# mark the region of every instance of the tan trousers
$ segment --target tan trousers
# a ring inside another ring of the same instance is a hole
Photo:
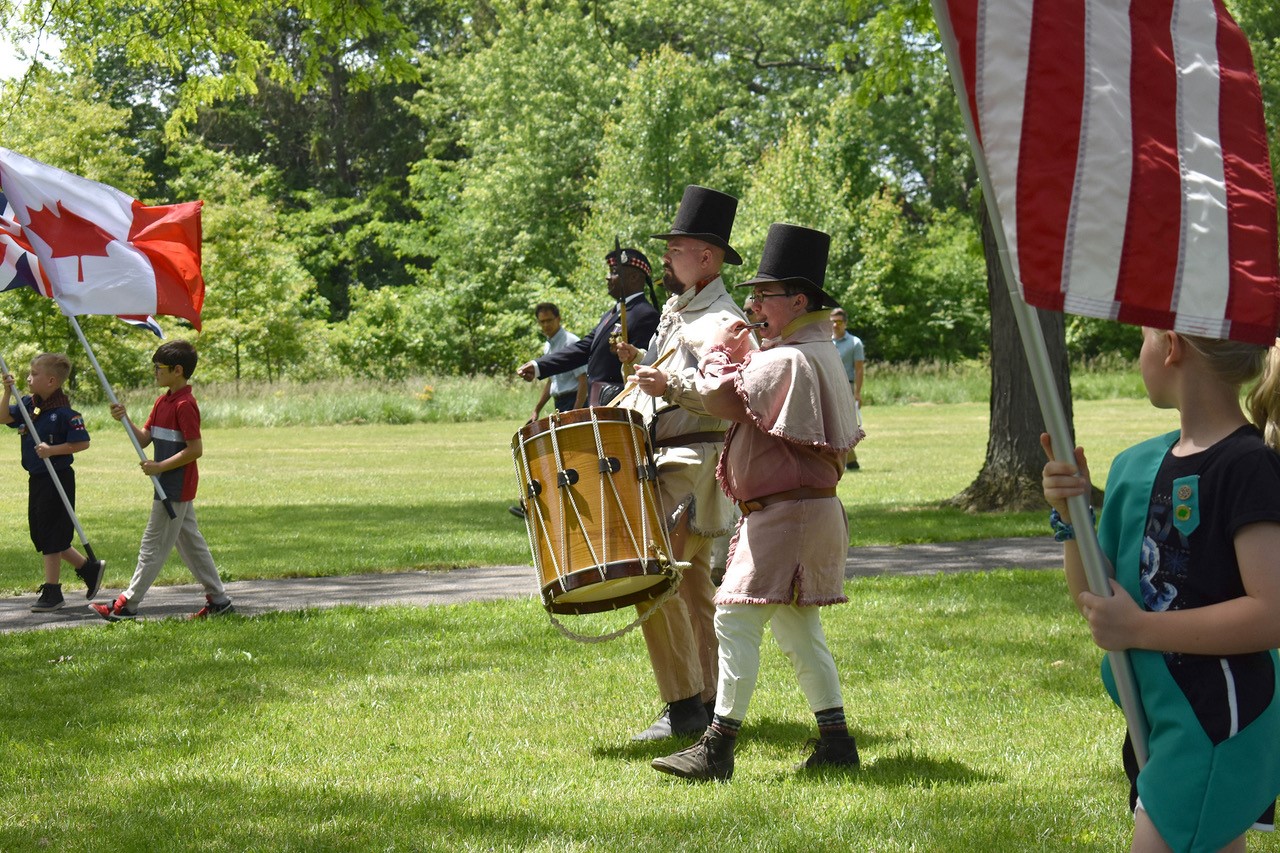
[[[699,694],[705,703],[715,699],[718,674],[718,645],[714,627],[715,607],[714,603],[715,587],[711,581],[710,568],[713,540],[689,532],[685,540],[683,560],[693,564],[685,571],[679,589],[641,626],[662,702],[669,703]],[[653,606],[649,603],[637,604],[637,611],[643,615]]]
[[[228,600],[223,583],[202,533],[199,529],[193,502],[171,501],[176,518],[170,520],[160,501],[154,499],[151,514],[140,545],[137,564],[129,587],[122,593],[133,609],[138,607],[161,571],[170,553],[176,548],[184,563],[213,602],[220,603]]]

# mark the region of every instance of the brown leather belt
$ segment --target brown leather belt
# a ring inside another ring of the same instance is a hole
[[[683,446],[700,443],[721,443],[724,439],[725,431],[706,431],[700,432],[688,433],[657,440],[654,445],[655,448],[665,448]]]
[[[835,487],[824,488],[802,487],[766,495],[746,502],[738,502],[738,507],[744,517],[772,504],[787,501],[817,499],[835,497],[837,492]]]

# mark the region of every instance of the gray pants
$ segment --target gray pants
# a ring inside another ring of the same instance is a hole
[[[170,520],[161,501],[155,500],[139,549],[137,565],[129,586],[123,594],[132,608],[137,608],[162,569],[169,555],[176,548],[184,563],[214,603],[222,603],[229,600],[207,544],[198,526],[193,502],[170,502],[176,517]]]

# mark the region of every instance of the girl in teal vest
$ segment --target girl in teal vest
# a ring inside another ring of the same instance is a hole
[[[1101,649],[1129,650],[1142,710],[1149,724],[1149,760],[1139,773],[1127,737],[1124,750],[1134,816],[1133,851],[1244,851],[1246,829],[1272,829],[1275,801],[1280,789],[1280,663],[1275,650],[1280,643],[1280,462],[1275,431],[1280,418],[1280,350],[1144,328],[1140,365],[1149,400],[1158,408],[1177,408],[1181,429],[1126,449],[1112,464],[1097,535],[1116,572],[1109,598],[1089,593],[1068,511],[1067,497],[1089,493],[1089,471],[1082,448],[1075,449],[1076,464],[1049,461],[1042,482],[1057,537],[1063,540],[1069,590]],[[1261,377],[1246,401],[1252,424],[1239,404],[1241,387]],[[1110,670],[1104,663],[1104,683],[1115,698]]]

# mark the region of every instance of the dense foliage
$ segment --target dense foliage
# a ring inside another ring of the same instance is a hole
[[[352,376],[399,378],[426,373],[505,373],[540,345],[530,308],[543,299],[559,302],[570,329],[585,330],[606,306],[602,258],[617,236],[659,258],[663,246],[647,236],[667,228],[686,183],[710,184],[742,198],[733,239],[748,264],[729,273],[730,284],[752,271],[770,221],[794,221],[834,234],[829,280],[873,360],[950,361],[984,356],[989,343],[985,269],[976,221],[977,181],[927,2],[712,0],[693,5],[675,0],[486,0],[480,3],[319,0],[309,4],[127,0],[12,3],[0,0],[0,23],[63,47],[53,60],[35,51],[30,73],[0,90],[0,144],[155,202],[204,198],[207,299],[200,342],[209,378],[265,380]],[[42,349],[74,349],[66,325],[51,306],[32,296],[7,294],[0,302],[10,362]],[[1272,128],[1280,119],[1280,15],[1269,2],[1240,0],[1232,5],[1254,41]],[[141,380],[153,339],[106,318],[88,318],[85,328],[118,382]],[[1134,349],[1133,330],[1073,319],[1067,337],[1080,356]],[[161,320],[171,334],[194,335],[177,320]]]

